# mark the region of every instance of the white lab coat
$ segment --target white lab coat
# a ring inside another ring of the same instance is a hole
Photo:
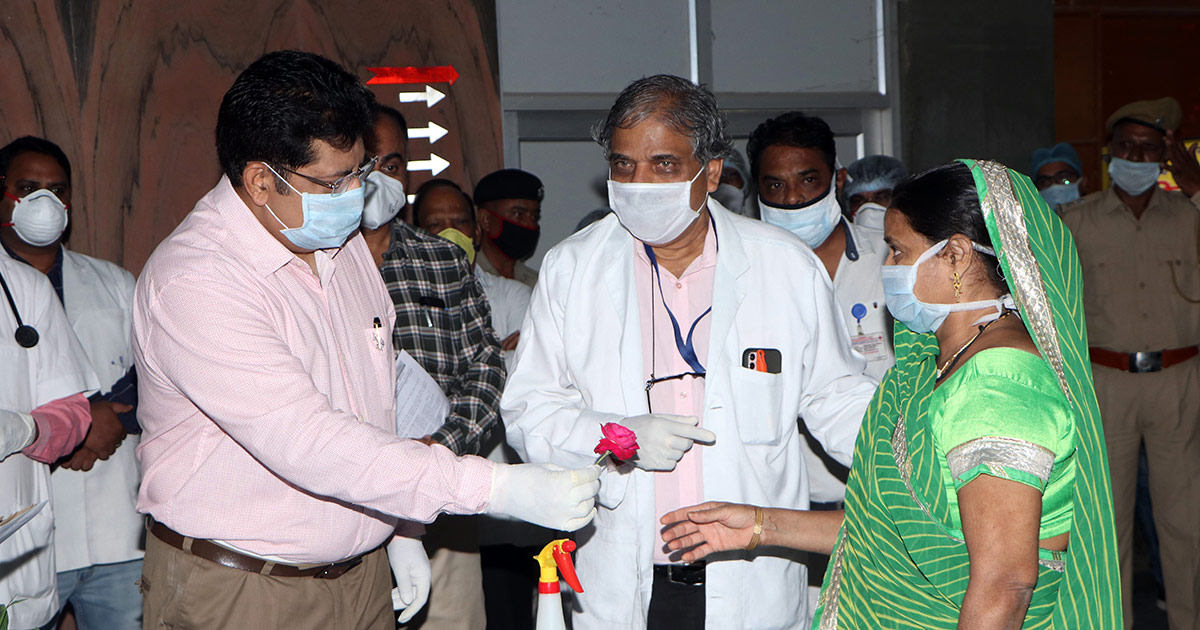
[[[6,280],[23,322],[37,329],[41,339],[35,347],[26,349],[18,345],[13,336],[17,325],[8,301],[0,294],[0,383],[0,408],[27,413],[46,403],[82,392],[89,395],[97,389],[97,380],[73,331],[48,279],[39,271],[15,260],[0,249],[0,272]],[[36,628],[48,622],[58,608],[53,538],[54,508],[48,504],[37,516],[0,545],[0,602],[6,604],[15,599],[25,599],[10,609],[10,627],[14,630]],[[0,462],[0,518],[51,497],[49,466],[17,453]]]
[[[85,472],[59,468],[51,476],[55,514],[56,569],[60,572],[78,569],[93,565],[126,562],[144,556],[140,543],[145,522],[135,509],[140,476],[135,452],[138,442],[138,435],[129,435],[108,460],[97,461],[91,471]],[[112,263],[63,249],[63,291],[67,316],[99,380],[100,392],[107,392],[126,372],[133,363],[131,340],[132,301],[135,284],[132,274]]]
[[[895,362],[892,334],[893,321],[886,308],[881,279],[881,268],[888,254],[882,231],[842,220],[848,231],[848,250],[851,243],[858,256],[853,260],[844,252],[832,282],[839,310],[850,336],[852,348],[867,359],[865,373],[878,382]],[[811,500],[826,503],[843,501],[845,493],[845,485],[827,469],[823,461],[814,455],[806,443],[802,445],[809,475]],[[862,304],[867,314],[860,320],[852,314],[855,304]]]
[[[476,266],[474,273],[482,288],[490,306],[493,331],[502,342],[513,333],[519,331],[529,307],[532,291],[530,286],[515,280],[493,274]],[[509,372],[514,367],[515,351],[504,351],[504,359]]]
[[[844,254],[832,282],[836,299],[850,335],[853,348],[867,359],[866,374],[880,382],[887,370],[895,364],[895,357],[892,339],[893,320],[887,310],[881,279],[881,270],[888,253],[883,231],[843,220],[858,253],[858,260],[851,260]],[[867,313],[860,321],[852,314],[855,304],[862,304]],[[881,335],[884,343],[877,345],[870,343],[875,335]]]
[[[718,241],[702,425],[717,435],[715,445],[703,447],[703,499],[803,509],[808,506],[808,484],[795,419],[802,414],[830,453],[848,465],[861,419],[876,384],[862,373],[864,360],[851,351],[830,284],[814,254],[795,237],[776,227],[731,213],[709,200]],[[642,341],[633,267],[635,241],[612,214],[557,245],[546,256],[522,332],[516,364],[501,401],[510,442],[525,460],[579,468],[593,463],[601,424],[646,413]],[[609,469],[601,476],[600,508],[593,524],[578,533],[577,569],[583,588],[575,630],[645,629],[652,584],[652,549],[661,542],[651,473],[626,467]],[[765,549],[751,554],[733,553],[708,564],[706,579],[706,628],[799,629],[808,617],[805,567]],[[741,367],[744,350],[775,348],[782,352],[782,372],[769,374]]]

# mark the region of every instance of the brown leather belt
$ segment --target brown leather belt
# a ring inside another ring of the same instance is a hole
[[[178,533],[159,522],[149,519],[149,531],[164,543],[200,558],[214,562],[227,567],[274,577],[304,577],[320,579],[336,579],[361,563],[365,554],[336,563],[313,565],[295,565],[281,564],[239,553],[208,540],[190,538]]]
[[[1150,352],[1122,353],[1098,347],[1089,347],[1090,360],[1094,363],[1111,368],[1134,373],[1157,372],[1190,359],[1200,353],[1200,347],[1194,346]]]

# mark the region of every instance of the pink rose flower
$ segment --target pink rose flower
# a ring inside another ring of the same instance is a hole
[[[638,449],[636,434],[628,428],[616,423],[607,423],[600,427],[604,436],[593,451],[602,455],[597,462],[601,461],[604,455],[610,453],[615,460],[626,461],[633,457]]]

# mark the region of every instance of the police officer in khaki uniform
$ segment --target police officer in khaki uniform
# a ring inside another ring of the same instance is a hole
[[[1084,273],[1085,311],[1097,395],[1100,403],[1110,461],[1122,574],[1125,627],[1132,628],[1132,541],[1139,446],[1144,441],[1149,463],[1149,484],[1161,549],[1169,625],[1172,630],[1200,630],[1200,357],[1200,251],[1200,165],[1174,136],[1182,117],[1180,104],[1172,98],[1131,103],[1117,110],[1108,120],[1111,187],[1063,207],[1062,218],[1074,234]],[[1164,167],[1172,172],[1182,192],[1160,189],[1155,181]]]

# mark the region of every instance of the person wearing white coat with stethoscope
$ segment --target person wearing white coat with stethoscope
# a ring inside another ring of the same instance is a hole
[[[55,516],[55,559],[59,592],[59,612],[70,603],[81,630],[100,626],[113,630],[131,630],[141,627],[141,596],[136,583],[140,579],[144,520],[135,510],[139,475],[135,452],[139,429],[132,410],[137,398],[133,361],[131,324],[134,276],[115,264],[68,250],[62,241],[69,218],[71,187],[70,162],[60,147],[45,139],[26,135],[0,148],[0,173],[11,185],[13,196],[22,195],[21,206],[37,204],[37,212],[22,212],[12,230],[0,232],[0,243],[7,254],[47,275],[102,389],[90,402],[92,426],[83,444],[50,474]]]
[[[853,352],[828,279],[812,251],[784,230],[733,214],[707,197],[719,184],[721,158],[731,147],[712,93],[679,77],[660,75],[636,81],[622,92],[597,133],[610,164],[609,197],[614,213],[563,241],[546,255],[522,331],[516,364],[501,401],[509,441],[525,460],[573,467],[593,462],[603,423],[618,423],[636,432],[640,448],[628,463],[608,466],[602,475],[597,520],[580,534],[576,565],[583,588],[574,617],[575,630],[623,628],[799,628],[806,624],[805,567],[772,549],[754,548],[702,565],[683,565],[663,552],[660,518],[674,508],[722,498],[806,509],[808,486],[795,418],[803,415],[827,451],[848,465],[862,416],[876,384],[863,374],[864,360]]]
[[[53,542],[54,512],[50,502],[50,463],[71,452],[87,432],[91,421],[85,396],[97,390],[96,378],[47,277],[29,266],[16,261],[0,250],[0,377],[0,472],[0,519],[31,507],[40,509],[30,521],[0,543],[0,605],[12,605],[8,611],[9,627],[15,630],[35,629],[48,622],[56,611],[58,602]],[[0,222],[5,229],[12,229],[13,218],[5,207]]]

